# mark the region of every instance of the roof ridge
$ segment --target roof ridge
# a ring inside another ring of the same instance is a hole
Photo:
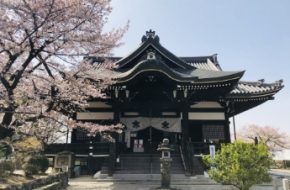
[[[274,82],[268,83],[269,82],[265,83],[264,80],[265,79],[261,79],[257,81],[247,81],[241,80],[237,83],[242,84],[251,85],[266,86],[273,86],[271,85],[280,86],[284,86],[282,85],[283,81],[282,79],[281,79]]]
[[[204,56],[179,56],[177,57],[184,59],[182,58],[186,59],[197,58],[211,58],[215,56],[212,55],[208,55]]]
[[[276,92],[282,89],[284,86],[282,85],[283,81],[284,80],[279,80],[272,83],[264,83],[264,79],[260,79],[262,80],[255,81],[249,82],[251,81],[239,81],[236,86],[231,92],[230,94],[232,95],[253,94],[262,94]]]

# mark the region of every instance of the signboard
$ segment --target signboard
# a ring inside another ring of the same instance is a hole
[[[54,167],[56,168],[60,168],[64,169],[63,167],[67,166],[69,169],[72,165],[72,159],[73,155],[70,153],[60,153],[56,155],[55,160]]]
[[[210,157],[213,158],[215,157],[215,151],[216,153],[215,146],[216,145],[210,145],[209,147]]]

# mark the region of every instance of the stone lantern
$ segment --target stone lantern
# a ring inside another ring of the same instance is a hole
[[[161,187],[156,188],[158,189],[169,190],[169,189],[171,190],[173,188],[170,188],[171,174],[171,164],[172,160],[171,155],[170,153],[171,149],[169,146],[169,141],[166,137],[161,144],[159,144],[157,151],[161,152],[160,164],[161,180]]]

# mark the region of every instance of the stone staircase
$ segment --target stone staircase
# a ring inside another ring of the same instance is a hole
[[[182,165],[182,161],[180,155],[176,154],[172,154],[171,157],[172,157],[171,168],[171,173],[174,174],[184,174],[184,169]],[[152,157],[152,174],[159,174],[160,172],[160,156],[158,155]]]
[[[149,174],[150,172],[150,154],[141,154],[137,153],[135,154],[124,154],[120,155],[120,162],[115,169],[115,174],[141,174],[141,173],[145,174]]]
[[[157,154],[136,153],[132,154],[124,154],[120,155],[120,162],[115,171],[115,174],[159,174],[160,172],[160,154]],[[172,154],[171,156],[173,160],[172,162],[171,171],[172,174],[184,174],[184,171],[181,158],[179,154]]]

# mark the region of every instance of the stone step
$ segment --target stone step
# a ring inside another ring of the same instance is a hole
[[[148,169],[140,168],[124,168],[120,169],[116,169],[115,171],[121,171],[119,172],[125,171],[129,171],[125,173],[130,173],[132,171],[133,173],[133,171],[137,172],[135,171],[140,171],[141,174],[144,171],[156,171],[156,173],[160,173],[160,168],[151,168],[153,169],[147,168]],[[184,173],[184,169],[182,168],[171,168],[171,173],[180,172]]]
[[[152,173],[156,174],[160,173],[160,154],[151,154],[141,153],[137,153],[135,154],[124,154],[120,155],[120,163],[115,173],[120,174],[148,174]],[[184,174],[184,171],[181,158],[180,159],[180,155],[176,154],[171,154],[172,158],[171,169],[171,173],[182,174]]]
[[[184,174],[184,170],[179,170],[181,171],[171,171],[171,174]],[[148,174],[160,174],[160,170],[158,171],[153,171],[155,170],[148,172]],[[137,171],[136,173],[138,173]],[[140,174],[140,173],[139,172],[139,174]],[[142,173],[141,172],[141,174],[142,174]]]
[[[124,182],[145,181],[150,181],[150,184],[160,184],[161,176],[160,174],[119,174],[115,173],[112,177],[109,177],[105,175],[99,176],[95,179],[94,180],[98,181],[117,182]],[[171,176],[171,180],[172,184],[193,184],[191,185],[205,184],[212,185],[217,183],[212,180],[201,175],[193,176],[188,177],[183,174],[172,174]]]
[[[160,158],[161,156],[161,154],[150,154],[136,153],[133,153],[129,154],[120,154],[120,157],[124,157],[122,158],[129,157],[145,157]],[[172,159],[174,157],[180,157],[180,155],[178,154],[171,154]]]

